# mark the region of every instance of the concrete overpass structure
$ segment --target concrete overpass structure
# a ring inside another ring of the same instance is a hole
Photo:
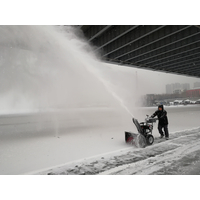
[[[196,25],[82,25],[78,27],[82,30],[85,37],[100,53],[103,60],[107,62],[124,65],[127,66],[166,72],[196,77],[200,77],[200,26]]]

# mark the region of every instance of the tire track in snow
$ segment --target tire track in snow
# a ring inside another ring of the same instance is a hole
[[[126,165],[123,165],[117,168],[114,168],[108,171],[101,173],[101,175],[127,175],[125,174],[146,175],[151,174],[165,167],[169,166],[175,161],[180,159],[184,156],[190,153],[200,150],[200,141],[197,142],[189,145],[182,145],[182,146],[172,150],[168,151],[165,153],[158,155],[157,156],[153,158],[149,158],[138,162]]]

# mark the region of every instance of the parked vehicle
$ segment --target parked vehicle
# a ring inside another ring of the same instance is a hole
[[[196,101],[195,104],[200,104],[200,99]]]

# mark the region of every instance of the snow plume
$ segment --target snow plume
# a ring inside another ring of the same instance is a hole
[[[101,73],[102,77],[100,78],[100,74],[101,68],[104,64],[100,62],[97,55],[90,45],[81,37],[81,31],[70,26],[0,26],[0,78],[1,82],[0,87],[0,112],[16,112],[41,110],[52,109],[62,109],[97,106],[104,106],[109,107],[115,106],[120,103],[122,105],[122,101],[118,94],[110,87],[105,89],[106,83],[103,77],[103,73]],[[113,102],[113,97],[118,101]]]
[[[93,104],[106,104],[110,101],[104,97],[109,95],[104,95],[105,91],[99,82],[86,70],[86,66],[90,65],[92,66],[97,59],[89,51],[91,52],[91,47],[85,42],[77,38],[72,27],[48,26],[1,26],[0,29],[0,81],[1,79],[0,91],[1,95],[0,100],[1,101],[0,108],[1,111],[16,112],[24,110],[32,110],[64,107],[68,108],[85,106],[89,106]]]

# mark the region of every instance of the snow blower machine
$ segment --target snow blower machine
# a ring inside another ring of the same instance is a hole
[[[137,119],[133,118],[132,119],[132,120],[136,127],[138,131],[138,133],[134,133],[125,131],[125,142],[129,144],[134,145],[137,147],[139,147],[143,148],[149,145],[152,145],[154,141],[154,138],[152,134],[153,128],[153,123],[155,123],[157,119],[155,118],[150,118],[149,115],[146,115],[145,122],[143,122],[139,123]]]

